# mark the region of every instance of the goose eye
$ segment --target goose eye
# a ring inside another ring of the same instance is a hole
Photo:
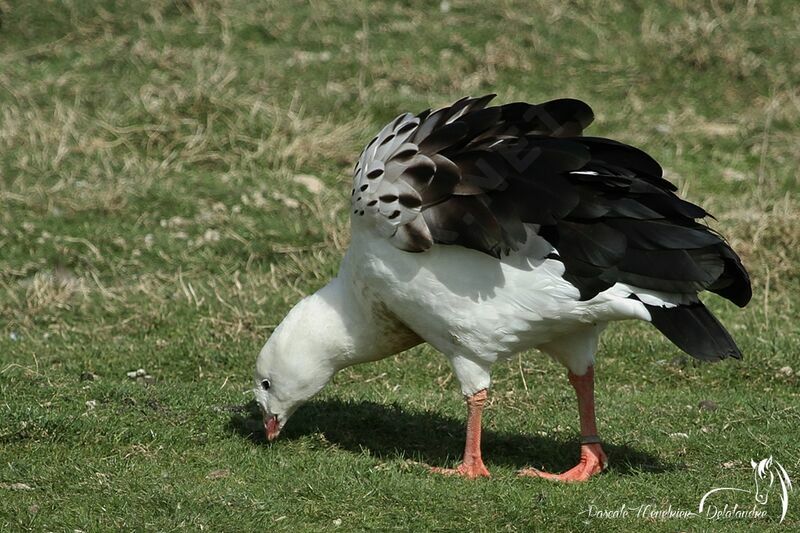
[[[268,379],[264,379],[261,383],[262,389],[266,391],[269,390],[269,389],[271,385],[269,380]]]

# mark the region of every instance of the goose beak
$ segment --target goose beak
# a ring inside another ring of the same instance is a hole
[[[267,438],[270,442],[277,438],[279,434],[281,429],[281,425],[278,418],[278,415],[264,415],[264,425],[265,433]]]

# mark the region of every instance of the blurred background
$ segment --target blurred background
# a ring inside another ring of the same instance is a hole
[[[465,95],[498,93],[497,102],[577,97],[594,107],[596,118],[588,133],[634,144],[654,156],[683,194],[717,216],[710,224],[728,237],[752,273],[755,297],[744,312],[711,298],[711,305],[733,332],[748,358],[739,367],[694,367],[645,326],[612,328],[606,338],[609,389],[630,393],[655,360],[671,370],[658,377],[671,395],[693,395],[698,383],[732,396],[720,428],[766,396],[784,413],[771,423],[797,423],[798,411],[774,398],[797,398],[800,234],[800,9],[795,1],[517,1],[367,2],[202,0],[98,1],[0,0],[0,397],[0,464],[0,479],[52,487],[43,501],[35,490],[10,504],[7,524],[22,524],[47,504],[63,523],[108,525],[100,515],[78,511],[82,496],[105,484],[118,490],[117,515],[131,517],[150,504],[144,499],[125,512],[124,496],[161,478],[148,464],[170,464],[169,440],[178,451],[210,446],[172,492],[159,493],[166,503],[198,496],[192,483],[212,469],[213,458],[241,454],[252,443],[231,439],[224,406],[245,404],[255,353],[292,304],[334,275],[349,238],[347,201],[353,163],[364,145],[385,122],[400,113],[445,105]],[[344,372],[334,394],[351,401],[398,401],[407,409],[444,408],[457,422],[462,407],[444,359],[423,348],[413,357]],[[537,357],[497,369],[496,381],[507,402],[557,417],[568,390],[551,405],[527,394],[540,371],[560,372]],[[53,487],[73,479],[69,469],[49,466],[54,453],[67,464],[117,456],[131,477],[96,481],[96,472],[122,472],[103,465],[87,466],[88,483],[68,492]],[[334,453],[306,435],[325,455],[304,455],[286,443],[288,471]],[[497,431],[534,431],[536,420],[515,421],[508,410]],[[628,428],[643,448],[664,439],[662,432]],[[227,511],[221,510],[189,524],[220,524]],[[229,484],[248,479],[246,470],[228,466]],[[512,504],[498,511],[498,527],[516,517]],[[380,502],[368,501],[363,509],[380,517]],[[291,501],[264,497],[281,512]],[[441,526],[436,515],[423,513],[429,527]],[[330,524],[340,511],[331,510],[318,524]],[[141,367],[150,380],[126,376]],[[618,420],[636,414],[619,405]],[[669,426],[671,413],[651,414]],[[615,359],[633,347],[642,353]],[[304,517],[317,520],[307,502]],[[153,523],[172,525],[165,514]]]

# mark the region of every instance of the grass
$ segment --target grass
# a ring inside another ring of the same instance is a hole
[[[715,486],[752,487],[750,460],[773,456],[800,482],[798,385],[800,369],[800,171],[800,73],[796,59],[800,14],[793,2],[579,2],[248,2],[231,0],[0,2],[0,530],[347,530],[675,530],[799,528],[800,508],[795,490],[783,525],[774,495],[765,520],[728,520],[590,517],[586,510],[636,506],[695,510],[701,495]],[[707,208],[752,272],[755,299],[744,311],[707,297],[739,342],[746,358],[708,366],[688,360],[646,324],[615,324],[604,337],[597,367],[598,420],[612,461],[610,471],[585,485],[565,486],[514,477],[521,466],[567,469],[577,457],[577,413],[563,369],[535,352],[497,367],[486,421],[485,454],[494,479],[474,482],[431,476],[423,465],[453,465],[462,448],[464,406],[445,360],[427,347],[342,372],[320,397],[297,413],[279,440],[267,446],[248,393],[255,354],[292,303],[332,277],[348,240],[346,200],[352,162],[376,129],[395,114],[493,91],[501,101],[581,97],[597,110],[591,132],[632,143],[655,155],[686,196]],[[146,383],[125,374],[140,367],[154,377]],[[702,400],[714,401],[716,410],[699,409]]]

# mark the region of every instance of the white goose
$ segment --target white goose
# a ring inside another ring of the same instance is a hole
[[[255,396],[263,412],[266,435],[272,441],[296,409],[324,387],[338,370],[354,364],[382,359],[425,341],[448,357],[468,404],[467,434],[463,462],[458,468],[433,470],[470,477],[489,476],[480,452],[481,416],[494,362],[535,347],[564,364],[578,397],[581,437],[581,463],[557,476],[528,468],[519,473],[566,481],[583,481],[605,468],[606,460],[596,429],[593,390],[593,366],[599,335],[610,321],[629,319],[648,320],[682,350],[703,361],[742,356],[729,334],[696,296],[708,289],[743,307],[751,297],[750,279],[736,254],[717,233],[697,221],[708,214],[701,208],[677,197],[658,164],[643,151],[611,140],[581,136],[594,117],[590,108],[579,100],[563,99],[536,105],[517,103],[486,107],[492,96],[465,98],[444,109],[397,116],[367,145],[355,168],[351,204],[352,240],[337,277],[317,292],[299,302],[275,330],[257,357]]]

